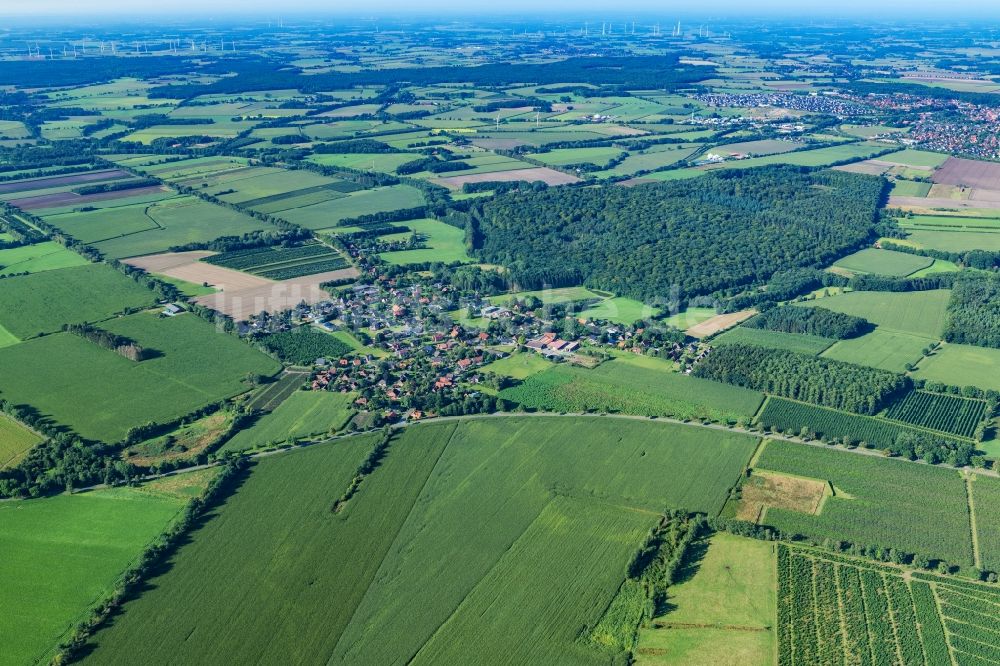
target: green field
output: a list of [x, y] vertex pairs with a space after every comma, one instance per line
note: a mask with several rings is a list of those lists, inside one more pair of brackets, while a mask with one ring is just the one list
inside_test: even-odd
[[153, 293], [107, 265], [87, 264], [87, 265], [4, 279], [0, 295], [0, 326], [21, 339], [61, 330], [64, 324], [102, 321], [126, 309], [152, 305], [156, 301]]
[[895, 251], [872, 248], [866, 248], [835, 262], [833, 266], [857, 273], [871, 273], [890, 276], [905, 276], [928, 267], [933, 263], [933, 259], [925, 257]]
[[950, 295], [949, 289], [911, 292], [892, 292], [856, 291], [836, 295], [802, 303], [803, 306], [820, 306], [827, 309], [864, 318], [884, 329], [903, 332], [935, 339], [939, 339], [942, 333], [945, 315]]
[[893, 182], [891, 194], [895, 196], [914, 197], [926, 197], [931, 187], [931, 183], [898, 179]]
[[1, 326], [0, 327], [0, 348], [10, 346], [19, 343], [21, 340]]
[[504, 358], [495, 361], [481, 368], [485, 372], [491, 372], [520, 380], [524, 380], [531, 376], [552, 368], [553, 364], [538, 354], [529, 352], [516, 352]]
[[238, 235], [267, 228], [267, 224], [236, 211], [204, 201], [193, 196], [172, 196], [168, 194], [157, 193], [140, 198], [138, 202], [123, 199], [98, 202], [96, 210], [63, 212], [46, 216], [44, 220], [80, 241], [92, 245], [111, 258], [121, 258], [165, 251], [171, 247], [196, 242], [207, 242], [222, 236]]
[[772, 440], [768, 442], [757, 462], [758, 468], [831, 482], [837, 494], [825, 502], [819, 516], [775, 508], [768, 509], [763, 522], [792, 534], [801, 534], [817, 540], [832, 539], [896, 549], [935, 558], [944, 558], [948, 563], [972, 566], [972, 543], [965, 483], [956, 470], [856, 454], [845, 451]]
[[157, 274], [154, 276], [162, 282], [173, 285], [175, 287], [186, 296], [190, 298], [217, 293], [217, 289], [213, 287], [186, 281], [181, 279], [163, 275]]
[[601, 299], [605, 297], [584, 287], [562, 287], [549, 289], [532, 291], [526, 291], [487, 297], [488, 301], [496, 305], [504, 305], [515, 299], [524, 300], [530, 297], [537, 298], [547, 305], [555, 305], [583, 301]]
[[905, 149], [879, 158], [879, 160], [913, 167], [940, 167], [948, 158], [949, 154], [910, 149]]
[[502, 417], [410, 426], [390, 443], [386, 456], [339, 512], [330, 512], [377, 436], [352, 437], [262, 460], [246, 481], [174, 558], [171, 568], [93, 640], [92, 663], [217, 661], [266, 663], [310, 661], [318, 654], [330, 663], [479, 664], [503, 653], [512, 663], [606, 664], [612, 656], [577, 642], [580, 628], [596, 623], [626, 576], [628, 564], [665, 506], [716, 512], [755, 447], [756, 439], [684, 426], [602, 418]]
[[569, 412], [613, 412], [645, 416], [668, 416], [691, 419], [708, 418], [719, 420], [746, 420], [753, 416], [762, 400], [762, 393], [708, 380], [703, 380], [676, 373], [642, 367], [619, 360], [611, 360], [591, 370], [562, 364], [531, 376], [520, 385], [500, 391], [500, 396], [529, 408], [546, 411]]
[[774, 664], [776, 587], [774, 545], [719, 532], [708, 540], [704, 556], [689, 563], [694, 575], [669, 588], [669, 603], [672, 609], [656, 621], [668, 626], [640, 628], [636, 665], [643, 666], [739, 664], [762, 666]]
[[448, 264], [456, 262], [466, 263], [474, 260], [467, 254], [464, 230], [433, 219], [408, 220], [404, 224], [423, 238], [427, 248], [383, 253], [377, 255], [392, 265], [405, 265], [429, 262], [440, 262]]
[[946, 384], [963, 386], [971, 385], [986, 389], [1000, 390], [1000, 350], [974, 346], [945, 343], [930, 356], [922, 360], [913, 375], [917, 378], [941, 382]]
[[712, 339], [712, 345], [739, 344], [746, 344], [776, 349], [782, 349], [799, 353], [815, 355], [819, 354], [835, 343], [835, 340], [807, 334], [789, 333], [737, 326]]
[[972, 476], [970, 486], [971, 493], [976, 509], [976, 522], [978, 542], [982, 558], [982, 568], [993, 571], [1000, 569], [1000, 516], [995, 508], [1000, 505], [1000, 480], [985, 476]]
[[0, 276], [24, 273], [35, 273], [69, 267], [85, 265], [89, 262], [80, 255], [54, 242], [43, 242], [36, 244], [10, 249], [0, 250]]
[[375, 171], [389, 174], [394, 173], [396, 168], [402, 164], [415, 160], [414, 153], [385, 153], [383, 154], [315, 154], [308, 157], [308, 161], [324, 166], [352, 169], [366, 171]]
[[250, 427], [238, 433], [223, 446], [222, 451], [238, 451], [263, 447], [310, 436], [330, 434], [344, 427], [354, 413], [353, 401], [357, 396], [353, 393], [337, 393], [326, 391], [296, 391], [270, 413], [264, 415]]
[[0, 503], [0, 576], [5, 582], [0, 589], [0, 600], [6, 608], [19, 610], [0, 614], [0, 633], [4, 638], [0, 664], [47, 663], [52, 650], [68, 631], [88, 614], [91, 605], [112, 590], [118, 577], [151, 541], [165, 529], [184, 504], [184, 497], [138, 488], [121, 488], [71, 495]]
[[748, 159], [729, 161], [723, 164], [712, 168], [735, 168], [742, 169], [774, 164], [788, 164], [798, 166], [811, 167], [826, 166], [842, 162], [853, 161], [869, 158], [879, 152], [885, 150], [885, 146], [863, 143], [842, 145]]
[[391, 186], [353, 192], [344, 197], [312, 205], [282, 211], [279, 217], [297, 225], [310, 229], [329, 229], [336, 226], [344, 219], [377, 213], [417, 207], [424, 204], [424, 199], [420, 190], [408, 185], [393, 185]]
[[684, 330], [709, 319], [716, 316], [718, 313], [714, 308], [700, 307], [690, 307], [683, 311], [672, 315], [664, 319], [663, 323], [669, 326]]
[[161, 319], [152, 314], [142, 313], [104, 323], [106, 329], [134, 340], [147, 349], [155, 350], [160, 355], [137, 363], [68, 332], [49, 335], [0, 350], [0, 395], [16, 404], [28, 404], [60, 424], [68, 426], [86, 438], [114, 442], [123, 438], [128, 428], [150, 422], [167, 423], [203, 406], [249, 390], [243, 380], [247, 373], [271, 375], [279, 370], [277, 363], [234, 337], [217, 331], [211, 324], [192, 315]]
[[905, 372], [908, 365], [914, 364], [921, 359], [923, 350], [935, 343], [934, 339], [880, 328], [857, 338], [837, 341], [821, 355], [827, 358], [899, 372]]
[[16, 465], [33, 447], [42, 441], [41, 437], [5, 415], [0, 414], [0, 469]]
[[926, 248], [949, 252], [964, 252], [972, 250], [1000, 251], [1000, 233], [994, 232], [981, 232], [957, 230], [929, 230], [925, 228], [904, 227], [908, 231], [907, 242], [912, 243], [921, 248]]
[[606, 320], [616, 323], [630, 325], [636, 321], [648, 319], [653, 316], [659, 314], [660, 310], [647, 305], [637, 300], [625, 297], [614, 297], [603, 300], [599, 303], [584, 310], [579, 313], [581, 317], [588, 317], [597, 320]]

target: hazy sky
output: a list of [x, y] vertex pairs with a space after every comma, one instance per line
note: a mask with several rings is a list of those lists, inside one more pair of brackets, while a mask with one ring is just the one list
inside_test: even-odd
[[995, 16], [1000, 12], [1000, 3], [995, 0], [866, 0], [630, 0], [611, 4], [601, 0], [505, 0], [501, 2], [470, 2], [459, 0], [367, 0], [361, 3], [337, 1], [301, 0], [170, 0], [152, 3], [133, 0], [0, 0], [0, 15], [118, 14], [124, 16], [154, 13], [201, 13], [288, 14], [297, 12], [368, 14], [391, 13], [454, 13], [469, 14], [475, 11], [502, 13], [538, 11], [620, 16], [630, 12], [669, 15], [771, 14], [776, 12], [799, 15], [812, 13], [829, 16], [858, 15], [873, 11], [882, 16], [893, 14], [910, 17], [920, 14], [940, 14], [945, 12], [970, 17], [985, 13]]

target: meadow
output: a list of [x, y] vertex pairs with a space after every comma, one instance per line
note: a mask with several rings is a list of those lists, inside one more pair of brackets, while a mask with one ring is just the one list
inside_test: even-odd
[[0, 325], [21, 340], [42, 334], [60, 331], [65, 324], [102, 321], [126, 309], [152, 306], [156, 300], [152, 292], [108, 266], [101, 264], [87, 264], [82, 266], [66, 268], [4, 279], [0, 295]]
[[823, 357], [841, 361], [874, 367], [897, 372], [905, 372], [910, 365], [915, 364], [921, 359], [923, 350], [934, 343], [934, 339], [881, 328], [859, 337], [838, 341], [822, 353]]
[[526, 352], [516, 352], [510, 355], [492, 362], [482, 367], [483, 372], [490, 372], [522, 380], [551, 368], [553, 364], [538, 354]]
[[836, 267], [858, 273], [870, 273], [891, 276], [905, 276], [928, 267], [933, 263], [933, 259], [925, 257], [895, 251], [872, 248], [866, 248], [839, 260], [832, 264]]
[[429, 262], [439, 262], [448, 264], [456, 262], [466, 263], [472, 261], [466, 250], [464, 230], [433, 219], [408, 220], [403, 224], [423, 238], [428, 247], [422, 249], [406, 250], [380, 253], [378, 256], [393, 265], [405, 265]]
[[14, 466], [36, 445], [41, 442], [42, 438], [30, 430], [5, 415], [0, 414], [0, 469]]
[[239, 451], [263, 447], [312, 436], [329, 435], [343, 428], [354, 414], [353, 401], [357, 396], [353, 393], [337, 393], [326, 391], [299, 391], [294, 392], [271, 412], [262, 416], [250, 427], [239, 432], [222, 447], [222, 451]]
[[425, 203], [421, 191], [409, 185], [394, 185], [353, 192], [344, 197], [317, 204], [282, 211], [279, 217], [304, 228], [315, 230], [329, 229], [336, 226], [348, 218], [417, 207]]
[[69, 267], [85, 265], [89, 262], [80, 255], [55, 242], [44, 242], [10, 249], [0, 250], [0, 276], [25, 273], [35, 273]]
[[121, 488], [40, 499], [0, 502], [0, 576], [5, 582], [0, 591], [0, 600], [6, 608], [19, 611], [0, 614], [0, 634], [5, 638], [1, 662], [8, 664], [47, 663], [53, 648], [75, 624], [86, 616], [92, 604], [112, 590], [118, 577], [135, 559], [146, 545], [159, 535], [182, 508], [186, 498], [145, 491], [140, 488]]
[[942, 333], [945, 314], [950, 296], [950, 290], [929, 290], [931, 291], [897, 292], [856, 291], [831, 296], [798, 304], [805, 307], [816, 306], [864, 318], [884, 329], [903, 332], [935, 339], [939, 339]]
[[869, 546], [888, 547], [964, 566], [972, 566], [973, 560], [968, 503], [963, 479], [956, 470], [856, 454], [836, 449], [826, 449], [773, 440], [767, 443], [756, 464], [758, 468], [831, 482], [836, 490], [835, 496], [827, 500], [820, 514], [814, 516], [773, 508], [767, 511], [765, 522], [788, 533], [804, 535], [815, 540], [837, 539]]
[[521, 384], [501, 391], [499, 396], [530, 409], [561, 412], [609, 412], [645, 416], [668, 416], [682, 419], [747, 420], [755, 414], [763, 398], [762, 393], [712, 381], [698, 379], [677, 373], [640, 367], [620, 360], [611, 360], [591, 369], [559, 365], [529, 377]]
[[597, 621], [625, 578], [628, 564], [664, 508], [683, 506], [717, 512], [757, 443], [754, 438], [720, 434], [686, 426], [603, 418], [501, 417], [415, 425], [396, 435], [376, 470], [364, 477], [356, 494], [336, 512], [330, 510], [379, 436], [351, 437], [259, 461], [249, 478], [177, 554], [166, 572], [91, 642], [93, 663], [117, 663], [128, 658], [156, 664], [174, 660], [298, 661], [329, 654], [329, 663], [473, 663], [501, 653], [516, 662], [607, 663], [612, 656], [577, 643], [580, 628]]
[[943, 343], [934, 353], [920, 361], [913, 375], [916, 378], [940, 382], [951, 385], [965, 386], [970, 385], [986, 389], [1000, 390], [1000, 377], [995, 370], [1000, 366], [1000, 350], [968, 345]]
[[248, 373], [267, 375], [276, 373], [280, 367], [276, 362], [233, 337], [215, 330], [212, 325], [192, 315], [161, 319], [152, 314], [140, 313], [104, 323], [103, 328], [135, 340], [144, 347], [159, 352], [158, 356], [136, 363], [73, 334], [61, 333], [42, 337], [0, 350], [0, 394], [13, 403], [31, 405], [44, 416], [71, 428], [85, 438], [113, 442], [121, 440], [129, 428], [151, 422], [168, 423], [208, 404], [245, 392], [249, 388], [243, 381]]
[[659, 314], [660, 310], [637, 300], [625, 297], [613, 297], [604, 299], [600, 302], [579, 312], [581, 317], [587, 317], [597, 320], [606, 320], [616, 323], [630, 325], [637, 321], [644, 320]]
[[776, 164], [787, 164], [796, 166], [813, 167], [827, 166], [838, 163], [869, 158], [886, 148], [881, 145], [862, 143], [854, 143], [842, 145], [766, 156], [740, 160], [729, 161], [710, 168], [741, 169]]
[[655, 619], [652, 626], [640, 629], [635, 662], [638, 666], [667, 666], [675, 664], [703, 664], [738, 663], [750, 666], [765, 666], [773, 663], [776, 633], [774, 623], [776, 610], [775, 547], [771, 544], [719, 532], [694, 547], [695, 553], [707, 547], [702, 557], [693, 557], [688, 565], [693, 574], [669, 588], [670, 611]]
[[820, 354], [836, 342], [831, 339], [813, 335], [781, 332], [737, 326], [711, 339], [711, 345], [740, 344], [746, 344], [776, 349], [781, 349], [799, 353], [815, 355]]

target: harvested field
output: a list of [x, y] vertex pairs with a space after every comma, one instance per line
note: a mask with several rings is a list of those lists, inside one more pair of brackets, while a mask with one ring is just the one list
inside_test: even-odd
[[9, 200], [10, 203], [24, 210], [34, 210], [91, 203], [151, 194], [162, 192], [169, 192], [168, 188], [158, 185], [154, 185], [124, 190], [118, 190], [87, 195], [81, 195], [71, 191], [60, 192], [49, 194]]
[[81, 173], [53, 176], [0, 183], [0, 194], [12, 193], [90, 183], [97, 181], [121, 179], [131, 177], [131, 174], [119, 169], [106, 169], [108, 170], [90, 171]]
[[637, 185], [659, 182], [658, 180], [654, 179], [638, 177], [617, 182], [616, 184], [620, 186], [629, 187], [633, 187]]
[[833, 167], [834, 170], [878, 176], [882, 175], [894, 165], [876, 160], [869, 160], [847, 165]]
[[961, 199], [917, 197], [889, 196], [889, 206], [908, 208], [918, 208], [922, 211], [931, 211], [937, 209], [976, 208], [974, 209], [993, 208], [1000, 209], [1000, 200], [983, 200]]
[[932, 178], [935, 183], [940, 183], [968, 187], [995, 190], [1000, 190], [1000, 163], [994, 163], [950, 157], [935, 173]]
[[169, 253], [129, 259], [124, 262], [152, 273], [159, 274], [197, 284], [207, 283], [223, 292], [234, 294], [247, 289], [266, 288], [277, 283], [270, 280], [239, 271], [198, 261], [201, 257], [208, 256], [214, 253], [201, 251]]
[[329, 294], [318, 286], [324, 282], [358, 276], [358, 270], [352, 267], [281, 281], [274, 281], [239, 271], [199, 261], [202, 257], [209, 256], [211, 252], [194, 251], [190, 252], [168, 253], [130, 259], [125, 262], [154, 274], [159, 274], [197, 284], [207, 283], [221, 291], [198, 297], [194, 301], [240, 320], [245, 320], [251, 315], [264, 310], [272, 312], [292, 308], [303, 300], [309, 303], [315, 303], [329, 298]]
[[492, 182], [535, 181], [542, 181], [549, 185], [561, 185], [579, 182], [580, 178], [545, 167], [527, 169], [517, 169], [508, 171], [465, 175], [433, 179], [435, 183], [449, 187], [460, 188], [466, 183]]
[[757, 471], [742, 485], [742, 497], [737, 514], [738, 519], [754, 522], [759, 522], [771, 507], [783, 509], [811, 515], [819, 515], [829, 487], [827, 483], [821, 480], [793, 476], [762, 471]]
[[360, 273], [354, 267], [277, 282], [273, 282], [234, 271], [212, 267], [259, 281], [264, 280], [264, 285], [244, 288], [224, 290], [219, 293], [198, 297], [195, 302], [228, 315], [238, 321], [245, 320], [254, 314], [265, 310], [272, 312], [293, 308], [303, 301], [311, 304], [329, 299], [330, 295], [319, 286], [325, 282], [357, 277]]
[[685, 332], [689, 335], [696, 338], [702, 338], [707, 337], [728, 329], [757, 314], [757, 310], [752, 309], [726, 314], [718, 315], [688, 328]]

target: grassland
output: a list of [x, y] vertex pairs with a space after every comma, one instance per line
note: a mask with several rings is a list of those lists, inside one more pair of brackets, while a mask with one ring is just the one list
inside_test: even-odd
[[106, 265], [89, 264], [81, 266], [4, 279], [0, 295], [0, 325], [20, 339], [61, 330], [64, 324], [101, 321], [126, 309], [152, 305], [156, 301], [152, 292]]
[[539, 354], [524, 352], [517, 352], [482, 367], [483, 372], [491, 372], [516, 379], [523, 380], [553, 367], [552, 363], [546, 360]]
[[42, 441], [41, 437], [5, 415], [0, 414], [0, 469], [15, 465], [36, 445]]
[[602, 299], [602, 295], [583, 287], [564, 287], [543, 290], [527, 291], [488, 297], [489, 302], [498, 305], [509, 303], [512, 299], [523, 300], [530, 298], [537, 298], [547, 305], [557, 305], [575, 302]]
[[329, 229], [336, 226], [344, 219], [377, 213], [417, 207], [425, 204], [421, 191], [409, 185], [393, 185], [373, 189], [354, 192], [345, 197], [299, 208], [281, 211], [280, 217], [294, 224], [310, 229]]
[[178, 278], [157, 274], [156, 276], [158, 280], [174, 286], [182, 293], [190, 298], [216, 293], [218, 290], [213, 287], [186, 281]]
[[663, 320], [664, 324], [683, 330], [708, 320], [714, 317], [718, 314], [714, 308], [698, 307], [693, 307], [671, 315]]
[[465, 234], [464, 230], [433, 219], [409, 220], [404, 224], [420, 236], [428, 248], [382, 253], [378, 256], [393, 265], [406, 265], [430, 262], [439, 262], [448, 264], [456, 262], [471, 262], [472, 258], [466, 253]]
[[774, 164], [788, 164], [797, 166], [812, 167], [826, 166], [838, 163], [869, 158], [885, 149], [884, 146], [865, 143], [854, 143], [837, 146], [828, 147], [740, 160], [730, 161], [713, 168], [740, 169], [749, 168]]
[[969, 512], [964, 481], [956, 471], [928, 466], [773, 440], [768, 442], [756, 465], [762, 469], [829, 481], [837, 490], [836, 496], [828, 499], [819, 515], [813, 516], [780, 509], [768, 509], [764, 521], [790, 534], [801, 534], [821, 541], [826, 538], [894, 548], [966, 566], [973, 564]]
[[813, 335], [789, 333], [737, 326], [712, 339], [712, 345], [739, 344], [747, 344], [776, 349], [782, 349], [799, 353], [816, 355], [821, 353], [837, 341]]
[[993, 571], [1000, 570], [1000, 516], [994, 507], [1000, 506], [1000, 482], [996, 478], [985, 476], [973, 476], [970, 481], [970, 493], [976, 509], [976, 522], [978, 542], [982, 558], [982, 568]]
[[893, 182], [891, 194], [895, 196], [914, 197], [926, 197], [930, 191], [931, 183], [921, 182], [898, 179]]
[[878, 328], [872, 332], [857, 338], [838, 341], [821, 355], [827, 358], [899, 372], [905, 372], [909, 366], [921, 359], [923, 350], [934, 343], [934, 339]]
[[35, 273], [69, 267], [85, 265], [89, 262], [80, 255], [54, 242], [43, 242], [37, 244], [4, 250], [0, 250], [0, 276], [25, 273]]
[[879, 160], [913, 167], [922, 167], [933, 168], [941, 166], [948, 158], [949, 154], [910, 149], [905, 149], [879, 158]]
[[317, 654], [329, 655], [329, 663], [478, 663], [502, 653], [517, 663], [607, 663], [611, 655], [588, 648], [575, 641], [582, 626], [595, 623], [620, 586], [631, 558], [664, 507], [684, 506], [715, 512], [756, 445], [754, 438], [725, 436], [691, 427], [620, 419], [537, 417], [502, 417], [412, 426], [391, 441], [387, 455], [338, 514], [330, 511], [374, 443], [374, 436], [353, 437], [261, 461], [250, 477], [176, 556], [170, 568], [108, 628], [97, 634], [90, 660], [99, 664], [136, 658], [151, 664], [177, 660], [308, 661]]
[[925, 257], [895, 251], [870, 248], [866, 248], [839, 260], [832, 265], [836, 267], [858, 273], [871, 273], [890, 276], [905, 276], [928, 267], [933, 263], [933, 259]]
[[918, 378], [941, 382], [946, 384], [963, 386], [970, 385], [986, 389], [1000, 390], [1000, 375], [996, 372], [1000, 365], [1000, 350], [974, 346], [944, 343], [931, 355], [921, 361], [913, 375]]
[[950, 295], [950, 290], [931, 290], [915, 292], [892, 292], [858, 291], [839, 294], [803, 303], [804, 307], [816, 305], [828, 309], [864, 318], [884, 329], [903, 332], [935, 339], [939, 339], [942, 333], [945, 313]]
[[356, 394], [350, 393], [335, 393], [327, 391], [296, 391], [269, 414], [265, 414], [249, 428], [241, 431], [223, 446], [222, 451], [238, 451], [257, 448], [311, 436], [330, 434], [343, 428], [354, 413], [353, 404]]
[[637, 321], [647, 319], [659, 313], [659, 309], [647, 305], [637, 300], [625, 297], [611, 297], [603, 300], [599, 303], [584, 310], [580, 313], [580, 317], [589, 317], [596, 320], [606, 320], [616, 323], [630, 325]]
[[161, 319], [146, 312], [104, 323], [106, 329], [135, 340], [144, 347], [159, 352], [157, 357], [136, 363], [70, 333], [49, 335], [0, 350], [0, 395], [14, 403], [31, 405], [43, 415], [91, 439], [114, 442], [123, 438], [128, 428], [150, 422], [167, 423], [205, 405], [243, 392], [249, 389], [242, 380], [249, 373], [270, 375], [279, 370], [277, 363], [233, 337], [216, 331], [212, 325], [192, 315]]
[[0, 503], [0, 576], [5, 582], [0, 591], [0, 600], [5, 608], [19, 610], [0, 614], [0, 635], [4, 636], [1, 662], [12, 664], [47, 663], [51, 650], [72, 627], [86, 616], [92, 604], [113, 588], [117, 578], [134, 560], [145, 546], [164, 530], [183, 505], [184, 498], [161, 493], [147, 492], [140, 488], [122, 488], [48, 498]]
[[762, 395], [754, 391], [674, 373], [640, 367], [618, 360], [611, 360], [591, 369], [560, 365], [531, 376], [520, 385], [500, 391], [500, 396], [529, 408], [547, 411], [568, 412], [600, 411], [647, 416], [668, 416], [691, 419], [706, 418], [735, 421], [752, 417], [762, 400]]
[[640, 630], [636, 666], [664, 666], [676, 664], [699, 666], [732, 663], [760, 666], [772, 664], [775, 645], [776, 586], [774, 545], [718, 532], [705, 543], [695, 545], [693, 550], [697, 552], [708, 546], [702, 558], [694, 557], [688, 565], [690, 574], [682, 570], [680, 582], [669, 589], [671, 611], [654, 621], [653, 626]]

